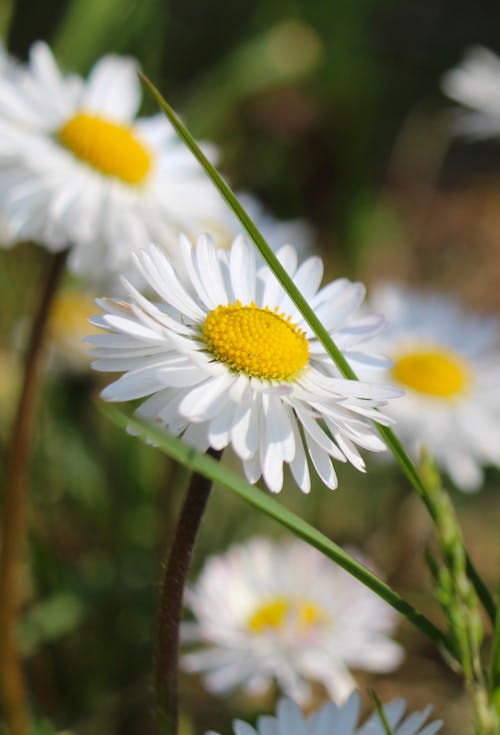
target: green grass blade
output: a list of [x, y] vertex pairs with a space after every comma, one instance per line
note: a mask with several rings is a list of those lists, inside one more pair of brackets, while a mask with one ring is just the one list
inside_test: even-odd
[[[153, 83], [146, 76], [141, 75], [142, 80], [180, 137], [201, 165], [255, 244], [260, 253], [278, 280], [299, 310], [314, 333], [346, 379], [358, 380], [358, 377], [323, 325], [293, 282], [252, 220], [241, 205], [236, 196], [213, 165], [209, 161], [187, 129]], [[403, 471], [425, 504], [433, 520], [434, 513], [418, 471], [400, 441], [391, 429], [376, 423], [378, 430], [388, 445]], [[496, 615], [495, 603], [489, 591], [467, 556], [467, 563], [469, 576], [490, 618], [494, 622]]]
[[373, 573], [323, 534], [296, 515], [282, 506], [268, 494], [249, 484], [238, 475], [222, 465], [206, 454], [202, 454], [191, 448], [180, 440], [168, 434], [162, 429], [131, 416], [116, 406], [105, 404], [99, 408], [115, 423], [125, 429], [130, 428], [136, 435], [153, 442], [156, 447], [176, 461], [234, 492], [246, 502], [277, 521], [283, 526], [327, 556], [366, 586], [406, 618], [437, 645], [444, 648], [453, 655], [451, 644], [446, 635], [427, 618], [399, 595]]
[[499, 708], [499, 714], [500, 712], [500, 606], [498, 606], [497, 615], [495, 624], [494, 635], [491, 654], [490, 675], [490, 690], [493, 696], [492, 699]]
[[379, 697], [375, 691], [371, 689], [370, 693], [374, 701], [378, 716], [382, 725], [385, 735], [394, 735], [394, 732], [389, 723], [384, 709]]

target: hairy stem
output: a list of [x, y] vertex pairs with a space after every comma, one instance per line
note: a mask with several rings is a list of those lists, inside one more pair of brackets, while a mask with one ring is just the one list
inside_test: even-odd
[[10, 447], [7, 454], [1, 526], [0, 573], [0, 690], [1, 705], [8, 731], [12, 735], [25, 735], [29, 729], [29, 716], [28, 699], [23, 676], [19, 648], [17, 642], [17, 626], [22, 595], [23, 561], [26, 538], [28, 498], [27, 494], [29, 455], [34, 423], [42, 351], [51, 307], [64, 269], [67, 253], [63, 252], [53, 256], [34, 321], [26, 354], [24, 378], [12, 430]]
[[[191, 480], [179, 518], [174, 538], [165, 567], [165, 572], [161, 594], [156, 649], [156, 662], [155, 666], [158, 719], [161, 731], [169, 735], [178, 735], [178, 662], [179, 630], [181, 621], [184, 589], [197, 534], [213, 482], [201, 474], [194, 473]], [[219, 459], [220, 453], [209, 449], [208, 453]]]

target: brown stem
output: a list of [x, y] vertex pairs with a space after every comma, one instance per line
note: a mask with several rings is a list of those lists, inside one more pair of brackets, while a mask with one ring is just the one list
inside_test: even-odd
[[1, 523], [0, 576], [0, 701], [8, 732], [12, 735], [26, 735], [29, 729], [29, 709], [17, 639], [17, 627], [22, 591], [22, 574], [27, 521], [27, 487], [30, 446], [34, 423], [41, 357], [51, 306], [64, 270], [67, 253], [63, 252], [53, 256], [35, 319], [33, 323], [25, 361], [24, 379], [12, 430], [10, 446], [8, 450], [3, 499], [3, 511]]
[[[166, 566], [161, 595], [156, 646], [156, 689], [158, 712], [158, 721], [162, 732], [168, 735], [178, 735], [178, 689], [177, 685], [178, 663], [179, 631], [182, 613], [183, 594], [194, 545], [205, 507], [210, 494], [212, 481], [196, 473], [192, 477], [180, 515]], [[208, 450], [211, 455], [219, 459], [221, 453]]]

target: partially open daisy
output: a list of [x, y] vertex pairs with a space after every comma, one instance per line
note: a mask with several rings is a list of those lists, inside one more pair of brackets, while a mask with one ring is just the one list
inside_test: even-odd
[[186, 590], [186, 603], [195, 615], [195, 622], [186, 624], [183, 631], [185, 641], [201, 643], [203, 647], [183, 656], [183, 666], [193, 672], [203, 672], [207, 689], [219, 694], [241, 687], [251, 693], [262, 693], [275, 681], [281, 691], [301, 702], [309, 701], [311, 693], [310, 681], [321, 683], [335, 701], [343, 701], [356, 686], [350, 668], [383, 673], [393, 670], [402, 660], [402, 649], [388, 637], [395, 625], [395, 612], [364, 586], [313, 548], [299, 541], [274, 542], [264, 538], [255, 538], [244, 544], [231, 547], [225, 554], [212, 557], [206, 562], [196, 583]]
[[462, 63], [449, 71], [443, 76], [442, 87], [445, 94], [468, 109], [456, 110], [456, 132], [477, 139], [500, 135], [500, 58], [487, 48], [476, 46], [468, 50]]
[[[349, 461], [361, 471], [365, 467], [356, 445], [378, 452], [385, 448], [370, 420], [387, 421], [376, 409], [399, 392], [388, 386], [345, 380], [340, 375], [266, 265], [256, 270], [254, 251], [243, 238], [238, 238], [229, 251], [217, 249], [209, 237], [201, 236], [195, 249], [186, 238], [181, 238], [179, 248], [187, 283], [181, 281], [163, 252], [153, 246], [137, 255], [137, 265], [148, 284], [156, 291], [163, 302], [155, 306], [125, 281], [132, 303], [103, 300], [97, 303], [107, 312], [92, 322], [111, 333], [90, 338], [97, 360], [92, 364], [97, 370], [126, 372], [102, 392], [105, 400], [122, 401], [150, 396], [137, 411], [140, 416], [156, 421], [203, 452], [210, 446], [218, 450], [230, 445], [242, 460], [247, 478], [252, 484], [262, 475], [271, 491], [280, 491], [283, 481], [283, 462], [289, 463], [294, 479], [305, 493], [311, 488], [307, 454], [321, 479], [331, 489], [338, 484], [331, 460]], [[380, 328], [381, 318], [354, 316], [364, 296], [364, 286], [340, 278], [318, 291], [323, 269], [321, 259], [312, 256], [298, 268], [295, 251], [286, 245], [277, 255], [353, 365], [367, 367], [388, 362], [363, 350], [363, 343]]]
[[87, 80], [61, 74], [48, 47], [38, 41], [31, 49], [29, 66], [17, 68], [15, 75], [0, 75], [0, 204], [5, 216], [10, 241], [36, 240], [54, 252], [71, 246], [70, 265], [77, 273], [96, 277], [108, 272], [123, 271], [129, 264], [131, 251], [154, 239], [168, 247], [176, 244], [179, 231], [197, 234], [203, 230], [201, 222], [217, 219], [222, 208], [221, 200], [190, 153], [178, 140], [172, 127], [162, 115], [136, 120], [141, 95], [137, 63], [130, 58], [107, 55], [95, 64]]
[[500, 465], [500, 325], [497, 320], [468, 314], [457, 302], [443, 296], [416, 293], [390, 284], [374, 292], [371, 301], [373, 307], [382, 310], [390, 323], [379, 339], [379, 345], [394, 361], [393, 367], [385, 373], [386, 380], [405, 389], [404, 397], [390, 405], [389, 412], [397, 420], [398, 432], [417, 457], [421, 445], [427, 446], [443, 469], [448, 472], [456, 485], [466, 491], [478, 490], [482, 481], [482, 465]]
[[[233, 722], [233, 735], [387, 735], [378, 713], [374, 712], [362, 725], [360, 724], [361, 708], [361, 700], [358, 692], [354, 692], [344, 704], [328, 703], [310, 715], [305, 716], [295, 702], [290, 699], [283, 699], [278, 703], [275, 716], [260, 716], [254, 728], [240, 719]], [[427, 721], [432, 708], [428, 706], [422, 711], [409, 714], [405, 717], [406, 703], [404, 699], [397, 699], [383, 706], [383, 711], [393, 735], [435, 735], [443, 725], [442, 720]], [[218, 735], [210, 731], [207, 735]]]

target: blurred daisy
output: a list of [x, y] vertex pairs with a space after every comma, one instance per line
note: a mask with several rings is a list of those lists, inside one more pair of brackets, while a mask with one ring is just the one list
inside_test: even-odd
[[456, 112], [456, 132], [477, 139], [500, 135], [500, 58], [491, 51], [483, 47], [477, 46], [468, 50], [462, 63], [444, 75], [442, 81], [442, 88], [445, 94], [468, 109]]
[[378, 345], [394, 360], [394, 366], [384, 374], [388, 382], [402, 386], [406, 392], [404, 397], [390, 405], [389, 412], [396, 419], [401, 437], [417, 456], [422, 445], [427, 446], [458, 487], [466, 491], [478, 490], [482, 481], [482, 465], [500, 465], [500, 325], [496, 320], [469, 314], [455, 301], [443, 296], [416, 293], [390, 284], [373, 293], [371, 307], [381, 310], [390, 324], [380, 337]]
[[31, 49], [29, 66], [18, 69], [15, 75], [0, 75], [0, 205], [4, 211], [10, 239], [16, 241], [31, 239], [43, 243], [49, 250], [58, 251], [71, 246], [70, 267], [78, 273], [99, 278], [104, 273], [125, 269], [129, 263], [131, 251], [155, 239], [168, 247], [176, 245], [179, 231], [197, 234], [202, 231], [201, 221], [217, 220], [223, 202], [189, 151], [178, 140], [172, 127], [161, 114], [151, 118], [135, 119], [142, 95], [134, 59], [109, 55], [96, 62], [86, 82], [77, 76], [63, 76], [57, 67], [50, 49], [39, 41]]
[[[101, 394], [109, 401], [123, 401], [150, 396], [137, 411], [140, 416], [156, 421], [200, 451], [231, 445], [242, 461], [248, 481], [254, 484], [262, 474], [269, 489], [277, 493], [283, 484], [283, 462], [289, 463], [295, 481], [305, 493], [311, 488], [307, 454], [321, 479], [331, 489], [338, 484], [331, 460], [348, 461], [362, 471], [365, 465], [355, 445], [378, 452], [385, 448], [370, 420], [387, 421], [376, 409], [399, 392], [387, 386], [343, 379], [266, 265], [256, 270], [254, 251], [243, 238], [236, 239], [230, 251], [218, 249], [208, 237], [201, 236], [195, 249], [186, 238], [181, 238], [179, 248], [188, 282], [184, 285], [161, 250], [153, 246], [139, 253], [136, 262], [143, 276], [163, 302], [157, 306], [147, 300], [125, 281], [132, 303], [103, 300], [98, 303], [107, 313], [92, 320], [95, 325], [111, 333], [87, 339], [94, 346], [95, 370], [126, 372]], [[353, 365], [384, 365], [388, 362], [364, 350], [364, 344], [381, 326], [381, 317], [356, 318], [356, 312], [364, 296], [364, 286], [340, 278], [318, 291], [323, 269], [320, 258], [311, 257], [298, 267], [294, 249], [286, 245], [278, 253], [279, 259]]]
[[313, 548], [299, 541], [273, 542], [264, 538], [254, 538], [245, 544], [232, 546], [225, 554], [209, 558], [195, 585], [186, 590], [186, 603], [194, 614], [196, 622], [184, 625], [183, 640], [205, 644], [203, 648], [185, 655], [182, 661], [184, 667], [191, 672], [204, 672], [204, 683], [210, 691], [220, 694], [239, 687], [251, 693], [263, 693], [274, 681], [285, 694], [306, 703], [312, 694], [309, 681], [313, 680], [322, 684], [334, 700], [343, 702], [356, 686], [350, 668], [376, 672], [392, 671], [402, 660], [402, 650], [389, 636], [395, 625], [395, 612], [360, 583]]
[[[346, 702], [340, 706], [333, 703], [328, 703], [309, 716], [305, 716], [295, 702], [289, 699], [283, 699], [278, 703], [275, 716], [263, 716], [258, 718], [255, 728], [240, 720], [233, 721], [234, 735], [387, 735], [378, 712], [374, 713], [360, 726], [361, 703], [359, 693], [355, 691]], [[442, 726], [442, 721], [438, 720], [425, 724], [432, 709], [430, 705], [420, 712], [411, 713], [405, 718], [406, 702], [402, 699], [398, 699], [382, 707], [393, 735], [434, 735]], [[207, 735], [218, 735], [210, 731]]]

